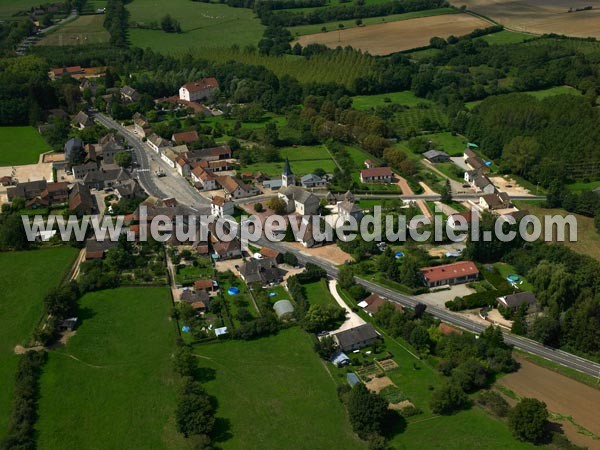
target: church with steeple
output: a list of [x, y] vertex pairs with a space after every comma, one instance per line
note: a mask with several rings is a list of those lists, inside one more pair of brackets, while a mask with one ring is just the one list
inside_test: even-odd
[[284, 188], [290, 186], [295, 186], [295, 177], [292, 171], [290, 165], [289, 160], [286, 156], [285, 164], [281, 179], [282, 181], [282, 187]]

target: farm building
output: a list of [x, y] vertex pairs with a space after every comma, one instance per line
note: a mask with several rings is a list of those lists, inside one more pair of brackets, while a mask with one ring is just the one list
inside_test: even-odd
[[459, 284], [477, 280], [479, 276], [479, 271], [473, 262], [469, 261], [463, 261], [454, 263], [420, 269], [420, 273], [424, 283], [428, 287], [434, 287]]

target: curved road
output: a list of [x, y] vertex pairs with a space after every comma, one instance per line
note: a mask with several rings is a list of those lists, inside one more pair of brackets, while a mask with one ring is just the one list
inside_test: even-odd
[[[550, 348], [530, 339], [515, 335], [503, 330], [504, 339], [506, 343], [516, 348], [595, 377], [600, 377], [600, 364], [596, 363], [575, 355], [559, 350]], [[443, 321], [474, 333], [481, 333], [487, 326], [470, 320], [462, 315], [435, 306], [427, 305], [427, 311], [435, 317]], [[303, 263], [311, 263], [322, 267], [331, 278], [337, 278], [339, 271], [335, 265], [319, 258], [304, 254], [296, 248], [280, 243], [272, 242], [262, 239], [257, 243], [274, 248], [281, 252], [289, 252], [295, 254], [299, 261]], [[414, 308], [420, 301], [412, 297], [400, 293], [361, 278], [355, 278], [356, 283], [360, 284], [370, 291], [402, 305]]]

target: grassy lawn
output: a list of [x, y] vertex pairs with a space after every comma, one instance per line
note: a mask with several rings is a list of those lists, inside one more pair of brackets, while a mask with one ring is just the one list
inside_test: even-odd
[[526, 40], [535, 38], [536, 37], [525, 33], [516, 32], [505, 30], [495, 33], [489, 34], [480, 38], [481, 39], [487, 42], [491, 45], [498, 45], [517, 44], [525, 41]]
[[[187, 0], [169, 0], [168, 9], [157, 7], [156, 0], [135, 0], [127, 5], [130, 15], [131, 24], [142, 23], [148, 25], [154, 21], [159, 22], [167, 12], [181, 24], [182, 34], [166, 33], [161, 30], [142, 29], [131, 27], [129, 31], [131, 43], [135, 46], [145, 48], [149, 47], [156, 51], [181, 53], [191, 49], [195, 50], [208, 47], [229, 47], [235, 44], [241, 47], [248, 45], [256, 45], [261, 37], [264, 27], [255, 16], [251, 9], [234, 8], [221, 4], [194, 2]], [[234, 32], [222, 32], [226, 29], [236, 30]]]
[[[568, 94], [580, 96], [582, 95], [581, 92], [574, 88], [569, 86], [558, 86], [550, 88], [536, 91], [528, 91], [522, 92], [531, 95], [540, 100], [550, 96], [557, 95]], [[464, 105], [469, 109], [473, 108], [481, 103], [481, 100], [477, 100], [479, 101], [468, 102]]]
[[511, 434], [506, 424], [496, 419], [491, 417], [479, 408], [473, 409], [449, 416], [436, 416], [426, 420], [416, 420], [410, 422], [405, 432], [396, 437], [391, 443], [398, 450], [442, 449], [447, 450], [480, 449], [492, 449], [503, 450], [508, 448], [513, 449], [536, 449], [535, 445], [517, 441]]
[[436, 143], [436, 149], [445, 151], [447, 153], [451, 156], [462, 156], [468, 142], [466, 138], [458, 135], [454, 135], [450, 132], [443, 132], [439, 133], [432, 133], [425, 136]]
[[513, 266], [508, 264], [502, 263], [498, 263], [494, 264], [494, 266], [505, 280], [507, 276], [515, 274], [519, 276], [523, 284], [517, 284], [521, 291], [532, 291], [533, 287], [521, 274], [517, 273]]
[[[544, 219], [544, 215], [559, 215], [563, 216], [571, 214], [577, 219], [577, 242], [570, 242], [566, 241], [560, 245], [566, 245], [566, 246], [579, 253], [590, 256], [600, 260], [600, 234], [595, 227], [593, 218], [586, 217], [581, 215], [569, 213], [563, 209], [557, 208], [552, 209], [542, 208], [540, 202], [528, 201], [517, 201], [516, 204], [519, 209], [525, 209], [536, 216], [541, 220], [543, 229]], [[567, 238], [569, 233], [565, 233]]]
[[0, 18], [4, 19], [9, 18], [18, 12], [28, 10], [33, 7], [38, 7], [41, 3], [45, 3], [38, 0], [2, 0], [0, 3]]
[[397, 104], [411, 107], [422, 103], [429, 104], [433, 103], [430, 100], [417, 97], [410, 91], [401, 91], [386, 94], [368, 95], [356, 96], [352, 97], [353, 103], [353, 108], [359, 110], [367, 110], [379, 106], [383, 106], [393, 104]]
[[441, 52], [441, 50], [434, 48], [427, 48], [427, 49], [412, 51], [414, 52], [409, 52], [405, 53], [411, 58], [417, 61], [419, 61], [435, 56]]
[[[428, 10], [418, 11], [400, 14], [394, 14], [383, 17], [372, 17], [363, 19], [363, 25], [370, 25], [404, 20], [457, 13], [457, 10], [450, 8], [439, 8]], [[355, 19], [324, 23], [320, 24], [302, 25], [288, 28], [293, 35], [297, 36], [310, 34], [321, 33], [324, 26], [328, 32], [337, 32], [340, 23], [344, 25], [344, 29], [353, 28], [357, 27]], [[370, 3], [383, 2], [387, 0], [375, 1], [371, 0], [364, 3]], [[301, 10], [295, 9], [291, 11], [297, 12]]]
[[326, 279], [321, 279], [320, 281], [304, 284], [303, 284], [309, 304], [314, 305], [316, 304], [325, 306], [326, 305], [330, 305], [339, 306], [335, 300], [330, 293], [328, 288]]
[[0, 301], [0, 381], [0, 436], [4, 436], [8, 425], [8, 415], [11, 407], [13, 382], [18, 360], [13, 348], [18, 344], [27, 345], [38, 322], [42, 316], [43, 308], [43, 298], [49, 289], [57, 286], [68, 271], [77, 254], [77, 250], [69, 246], [49, 249], [21, 252], [0, 253], [0, 265], [3, 269], [0, 273], [0, 281], [3, 288], [2, 301]]
[[213, 274], [213, 268], [210, 259], [206, 258], [196, 258], [197, 265], [187, 265], [177, 271], [176, 278], [176, 283], [184, 285], [190, 285], [202, 278], [212, 278]]
[[42, 137], [33, 127], [27, 126], [19, 126], [17, 127], [0, 127], [0, 166], [7, 166], [31, 164], [37, 163], [40, 154], [52, 150]]
[[104, 43], [108, 42], [110, 36], [106, 29], [103, 27], [104, 15], [100, 14], [98, 15], [86, 15], [80, 16], [55, 30], [47, 34], [44, 38], [40, 40], [39, 45], [64, 46], [71, 45], [94, 44]]
[[566, 186], [571, 192], [579, 192], [593, 190], [599, 187], [600, 187], [600, 181], [595, 181], [591, 182], [578, 182], [570, 184]]
[[171, 306], [169, 291], [165, 288], [122, 288], [88, 294], [81, 299], [83, 321], [75, 336], [71, 338], [66, 346], [50, 353], [41, 380], [41, 396], [39, 404], [38, 449], [63, 449], [67, 438], [70, 448], [95, 449], [100, 444], [103, 449], [142, 448], [151, 449], [186, 448], [186, 444], [175, 428], [176, 379], [171, 367], [171, 360], [176, 332], [174, 324], [169, 317]]
[[336, 166], [334, 161], [325, 147], [321, 145], [316, 146], [308, 146], [286, 147], [280, 149], [281, 161], [275, 162], [263, 162], [255, 163], [242, 167], [242, 171], [263, 172], [270, 176], [280, 176], [283, 170], [285, 158], [289, 158], [292, 171], [297, 175], [304, 175], [314, 172], [318, 167], [324, 170], [328, 173], [332, 173]]
[[223, 449], [278, 449], [289, 448], [310, 450], [331, 448], [362, 449], [366, 447], [352, 432], [343, 406], [336, 396], [336, 383], [312, 348], [312, 339], [297, 327], [281, 331], [278, 335], [251, 341], [226, 341], [222, 343], [196, 346], [196, 353], [203, 358], [198, 360], [202, 366], [214, 370], [214, 379], [205, 383], [206, 390], [218, 400], [217, 415], [223, 437], [218, 446]]

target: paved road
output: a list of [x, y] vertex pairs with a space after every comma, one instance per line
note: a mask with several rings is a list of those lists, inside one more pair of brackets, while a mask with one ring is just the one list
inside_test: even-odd
[[[505, 342], [519, 349], [590, 375], [600, 377], [600, 364], [585, 359], [563, 351], [550, 348], [532, 340], [503, 331]], [[487, 326], [473, 321], [466, 317], [439, 307], [427, 305], [427, 311], [435, 317], [443, 321], [469, 331], [477, 333], [481, 333]], [[263, 239], [257, 243], [277, 249], [282, 252], [288, 251], [295, 254], [300, 262], [304, 264], [308, 262], [322, 267], [331, 278], [337, 278], [339, 270], [335, 265], [316, 257], [307, 255], [295, 248], [284, 243], [274, 243]], [[376, 293], [402, 305], [414, 308], [419, 302], [416, 298], [399, 293], [361, 278], [356, 278], [355, 281], [370, 291]]]
[[[109, 117], [99, 112], [94, 112], [94, 117], [99, 123], [108, 128], [117, 130], [127, 141], [133, 149], [134, 155], [134, 160], [139, 164], [135, 171], [138, 180], [140, 184], [148, 194], [161, 199], [171, 197], [175, 197], [179, 202], [196, 209], [200, 208], [205, 209], [210, 205], [210, 201], [204, 197], [195, 189], [187, 181], [168, 166], [144, 143], [140, 141], [136, 135]], [[168, 175], [165, 177], [157, 177], [155, 173], [156, 168], [162, 169]]]

